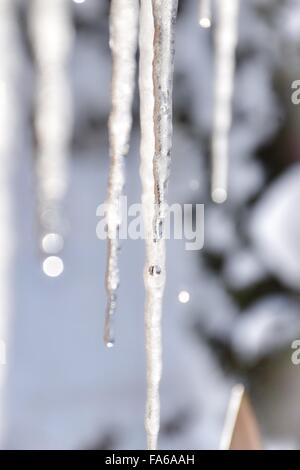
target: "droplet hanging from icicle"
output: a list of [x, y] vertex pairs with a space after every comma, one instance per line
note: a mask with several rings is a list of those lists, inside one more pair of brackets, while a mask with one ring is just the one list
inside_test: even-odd
[[239, 0], [216, 0], [216, 6], [217, 20], [215, 34], [215, 66], [214, 89], [214, 114], [212, 144], [212, 200], [217, 203], [222, 203], [227, 199], [228, 189], [227, 190], [228, 182], [229, 134], [232, 120], [232, 99], [234, 83], [235, 61], [235, 53], [238, 35], [238, 22]]
[[206, 28], [210, 28], [211, 24], [212, 4], [211, 6], [212, 0], [199, 0], [199, 23], [201, 27]]
[[64, 244], [65, 226], [63, 211], [63, 201], [66, 193], [68, 181], [68, 162], [72, 129], [72, 109], [69, 76], [67, 70], [73, 35], [70, 6], [69, 2], [65, 0], [52, 0], [48, 2], [41, 0], [33, 0], [30, 9], [33, 46], [37, 64], [37, 88], [35, 125], [37, 140], [37, 160], [36, 164], [38, 217], [40, 244], [44, 256], [43, 269], [46, 275], [54, 277], [62, 273], [63, 269], [63, 263], [60, 254]]
[[125, 180], [124, 160], [129, 148], [129, 141], [132, 122], [132, 103], [133, 99], [136, 64], [135, 56], [137, 44], [139, 0], [112, 0], [110, 14], [110, 44], [112, 55], [112, 107], [109, 122], [110, 168], [108, 191], [107, 208], [108, 247], [106, 276], [107, 304], [105, 316], [104, 339], [106, 345], [111, 348], [114, 344], [113, 319], [116, 309], [117, 291], [119, 284], [119, 268], [118, 264], [119, 250], [119, 230], [121, 222], [121, 201]]

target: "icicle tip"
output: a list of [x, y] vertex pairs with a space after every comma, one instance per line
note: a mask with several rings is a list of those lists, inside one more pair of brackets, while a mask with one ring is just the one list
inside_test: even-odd
[[217, 188], [212, 191], [212, 199], [215, 203], [220, 204], [224, 203], [227, 199], [227, 191], [223, 188]]

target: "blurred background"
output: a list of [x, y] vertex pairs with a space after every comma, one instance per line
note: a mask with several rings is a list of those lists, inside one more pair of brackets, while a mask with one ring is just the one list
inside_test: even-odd
[[[111, 62], [108, 31], [109, 0], [66, 0], [68, 37], [59, 36], [63, 30], [47, 29], [47, 13], [34, 36], [30, 0], [0, 0], [0, 186], [0, 339], [6, 346], [6, 363], [0, 366], [0, 446], [5, 449], [144, 449], [145, 364], [143, 311], [144, 297], [143, 276], [144, 246], [142, 241], [124, 240], [120, 257], [121, 279], [116, 326], [116, 347], [108, 351], [102, 343], [102, 334], [105, 303], [104, 279], [106, 260], [106, 243], [96, 238], [96, 207], [105, 200], [109, 166], [107, 123], [110, 106]], [[245, 384], [253, 404], [267, 449], [300, 449], [300, 368], [291, 362], [291, 343], [300, 337], [300, 107], [291, 103], [292, 82], [300, 78], [300, 5], [298, 0], [242, 0], [241, 5], [230, 153], [229, 200], [221, 207], [210, 202], [210, 140], [212, 127], [213, 33], [198, 26], [198, 0], [180, 0], [176, 37], [173, 160], [169, 191], [169, 203], [205, 203], [205, 246], [200, 252], [185, 251], [183, 241], [168, 241], [168, 273], [164, 307], [163, 330], [164, 363], [161, 390], [161, 430], [159, 447], [163, 449], [218, 449], [231, 387], [240, 381]], [[46, 141], [52, 124], [64, 146], [68, 147], [69, 161], [61, 170], [68, 183], [61, 199], [65, 234], [62, 264], [46, 267], [39, 245], [38, 194], [41, 176], [37, 169], [41, 134]], [[62, 90], [56, 109], [61, 119], [44, 126], [44, 134], [37, 132], [37, 100], [44, 57], [55, 62], [57, 53], [65, 74], [55, 85]], [[127, 160], [127, 196], [131, 203], [140, 201], [141, 186], [139, 176], [139, 102], [136, 94], [131, 145]], [[181, 291], [189, 292], [189, 302], [182, 303]], [[65, 57], [57, 52], [64, 38]], [[47, 37], [44, 43], [38, 42], [44, 31]]]

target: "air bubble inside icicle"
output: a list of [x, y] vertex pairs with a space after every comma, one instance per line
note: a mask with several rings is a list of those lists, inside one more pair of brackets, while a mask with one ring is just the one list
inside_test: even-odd
[[152, 4], [147, 0], [141, 0], [140, 27], [140, 64], [141, 142], [141, 166], [140, 170], [143, 190], [142, 198], [146, 239], [146, 259], [144, 277], [146, 293], [145, 316], [147, 371], [147, 396], [145, 421], [148, 449], [153, 450], [157, 449], [157, 444], [160, 422], [160, 407], [159, 388], [162, 370], [161, 345], [161, 327], [162, 305], [166, 274], [165, 259], [165, 242], [163, 238], [166, 195], [171, 155], [172, 133], [172, 92], [174, 49], [174, 30], [177, 11], [177, 0], [168, 2], [153, 0]]
[[110, 162], [110, 169], [107, 205], [108, 248], [106, 277], [107, 305], [105, 317], [104, 338], [105, 344], [109, 347], [114, 345], [113, 320], [116, 308], [117, 292], [119, 284], [119, 269], [118, 265], [119, 243], [119, 230], [121, 222], [121, 210], [120, 203], [125, 181], [124, 160], [128, 151], [130, 134], [132, 122], [132, 105], [134, 89], [135, 71], [135, 57], [137, 45], [137, 35], [139, 4], [139, 0], [112, 0], [110, 14], [110, 44], [112, 55], [112, 107], [109, 122]]
[[220, 203], [224, 202], [227, 198], [228, 174], [228, 157], [229, 135], [232, 118], [232, 99], [234, 83], [235, 59], [235, 52], [238, 34], [238, 22], [239, 0], [216, 0], [217, 22], [215, 36], [215, 74], [214, 97], [214, 116], [212, 146], [212, 198], [215, 202]]

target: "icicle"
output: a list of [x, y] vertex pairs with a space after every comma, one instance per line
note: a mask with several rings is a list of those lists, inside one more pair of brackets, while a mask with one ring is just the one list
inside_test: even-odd
[[152, 0], [155, 32], [154, 37], [153, 86], [154, 84], [154, 116], [155, 150], [153, 166], [155, 189], [155, 195], [154, 238], [157, 241], [163, 238], [164, 210], [171, 158], [172, 134], [172, 104], [173, 72], [174, 54], [175, 50], [174, 45], [174, 31], [177, 13], [178, 0], [171, 0], [167, 2], [160, 0]]
[[8, 349], [10, 337], [10, 320], [13, 316], [12, 307], [14, 301], [12, 289], [12, 273], [11, 273], [15, 242], [13, 221], [14, 217], [14, 198], [13, 194], [15, 174], [18, 162], [16, 156], [19, 150], [20, 136], [19, 116], [21, 115], [19, 104], [21, 100], [17, 95], [19, 66], [21, 62], [18, 32], [18, 20], [15, 3], [10, 0], [0, 0], [0, 127], [1, 131], [0, 142], [0, 216], [1, 220], [0, 241], [1, 262], [0, 267], [0, 386], [0, 446], [3, 450], [5, 440], [7, 399], [6, 380], [9, 367], [6, 363], [6, 353]]
[[108, 211], [107, 215], [108, 237], [108, 250], [106, 280], [106, 287], [108, 299], [105, 317], [104, 342], [108, 347], [112, 347], [114, 343], [113, 326], [113, 319], [116, 307], [116, 294], [119, 283], [118, 255], [119, 249], [119, 228], [121, 223], [120, 204], [120, 199], [122, 195], [125, 180], [124, 167], [124, 159], [128, 151], [132, 119], [131, 111], [134, 91], [135, 69], [135, 57], [137, 45], [137, 35], [139, 4], [139, 0], [111, 0], [110, 23], [110, 45], [112, 53], [112, 107], [109, 122], [110, 156], [111, 160], [108, 193]]
[[38, 67], [37, 84], [36, 117], [37, 153], [38, 216], [42, 250], [46, 258], [43, 264], [45, 275], [54, 276], [60, 275], [64, 267], [61, 258], [57, 256], [63, 247], [65, 225], [63, 221], [62, 208], [63, 200], [67, 188], [68, 164], [68, 157], [72, 128], [72, 112], [70, 86], [66, 69], [68, 62], [72, 40], [73, 32], [71, 20], [70, 3], [66, 0], [33, 0], [31, 7], [31, 20], [33, 44]]
[[235, 51], [238, 34], [238, 22], [239, 0], [233, 0], [227, 1], [221, 0], [217, 0], [217, 12], [218, 16], [217, 20], [215, 44], [216, 44], [215, 63], [214, 115], [212, 150], [212, 199], [217, 203], [223, 203], [227, 198], [228, 162], [228, 145], [232, 116], [231, 102], [232, 98], [234, 82], [235, 56]]
[[146, 293], [145, 316], [147, 367], [147, 397], [145, 423], [149, 450], [156, 450], [160, 423], [160, 410], [159, 387], [162, 369], [161, 348], [161, 325], [162, 305], [166, 274], [165, 263], [165, 242], [163, 237], [164, 225], [166, 193], [171, 155], [172, 133], [172, 93], [174, 46], [174, 28], [177, 12], [177, 1], [165, 2], [161, 0], [152, 0], [152, 7], [148, 0], [141, 0], [140, 32], [140, 89], [141, 111], [141, 174], [143, 190], [142, 200], [143, 204], [146, 239], [146, 263], [144, 275]]
[[206, 28], [210, 28], [211, 24], [211, 7], [212, 9], [211, 2], [213, 0], [199, 0], [199, 23], [201, 27]]
[[161, 373], [161, 334], [160, 329], [161, 307], [161, 298], [163, 294], [164, 282], [161, 276], [155, 276], [153, 267], [158, 263], [156, 245], [153, 239], [154, 194], [153, 159], [155, 150], [154, 129], [153, 117], [154, 109], [153, 80], [153, 49], [154, 27], [151, 1], [147, 0], [141, 0], [139, 48], [140, 47], [139, 81], [140, 97], [141, 141], [140, 151], [141, 157], [140, 173], [142, 184], [142, 199], [146, 245], [146, 259], [144, 277], [146, 295], [145, 308], [145, 322], [147, 369], [147, 399], [145, 424], [149, 449], [156, 449], [159, 427], [159, 384]]

